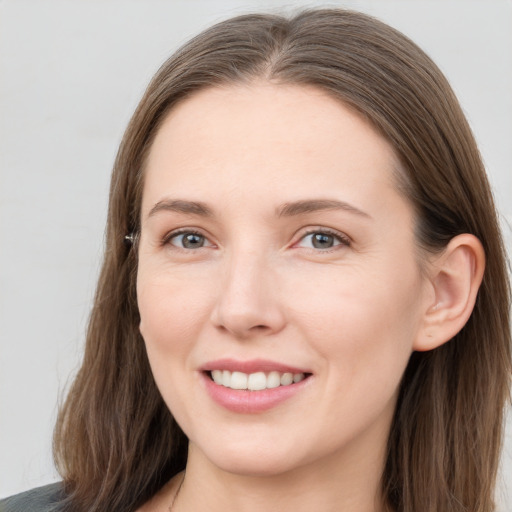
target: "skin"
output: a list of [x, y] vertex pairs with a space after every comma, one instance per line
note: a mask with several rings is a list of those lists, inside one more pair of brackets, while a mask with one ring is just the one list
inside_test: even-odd
[[[380, 511], [379, 490], [386, 445], [399, 383], [412, 350], [434, 338], [442, 309], [436, 302], [435, 282], [419, 263], [413, 232], [414, 218], [412, 206], [398, 191], [393, 177], [401, 170], [390, 145], [368, 124], [341, 103], [315, 88], [255, 82], [249, 85], [206, 89], [177, 105], [165, 119], [153, 143], [146, 166], [142, 206], [137, 290], [141, 321], [140, 326], [155, 380], [169, 408], [190, 440], [187, 473], [173, 510], [306, 511]], [[258, 414], [234, 413], [215, 403], [206, 392], [200, 367], [209, 361], [227, 357], [239, 360], [262, 358], [306, 369], [311, 374], [301, 391], [274, 408]], [[284, 205], [303, 200], [338, 200], [351, 206], [282, 215], [276, 213]], [[179, 476], [140, 510], [167, 510], [178, 485]], [[212, 213], [208, 217], [196, 211], [180, 212], [161, 206], [173, 200], [205, 203]], [[183, 248], [183, 237], [171, 235], [181, 228], [199, 233], [202, 248]], [[311, 232], [328, 234], [332, 248], [314, 247]], [[438, 320], [426, 322], [428, 314]]]

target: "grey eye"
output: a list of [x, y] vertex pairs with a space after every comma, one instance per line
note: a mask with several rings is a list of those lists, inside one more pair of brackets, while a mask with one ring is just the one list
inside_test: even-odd
[[184, 233], [178, 234], [172, 237], [170, 241], [172, 245], [183, 248], [190, 249], [195, 249], [203, 247], [209, 245], [206, 238], [202, 235], [195, 233], [188, 232], [190, 233]]
[[323, 249], [330, 248], [334, 246], [336, 241], [334, 236], [329, 234], [323, 233], [312, 233], [311, 236], [311, 243], [314, 248]]
[[349, 247], [350, 243], [342, 234], [337, 234], [319, 230], [310, 232], [303, 236], [297, 245], [297, 247], [302, 247], [312, 249], [326, 250], [334, 248], [341, 245]]

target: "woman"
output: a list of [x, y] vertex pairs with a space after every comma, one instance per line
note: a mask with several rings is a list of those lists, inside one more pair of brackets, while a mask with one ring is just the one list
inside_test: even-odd
[[246, 510], [471, 511], [493, 511], [493, 495], [511, 367], [509, 310], [510, 300], [504, 253], [490, 190], [472, 134], [448, 83], [428, 57], [403, 35], [366, 15], [340, 10], [311, 10], [288, 19], [270, 15], [246, 15], [216, 25], [188, 43], [164, 64], [149, 86], [126, 131], [112, 176], [106, 252], [90, 322], [83, 364], [61, 412], [55, 434], [55, 456], [64, 484], [9, 501], [12, 511], [34, 501], [57, 510], [137, 510], [141, 511]]

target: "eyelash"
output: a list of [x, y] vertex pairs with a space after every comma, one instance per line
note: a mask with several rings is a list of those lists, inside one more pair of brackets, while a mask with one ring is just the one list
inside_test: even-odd
[[183, 228], [178, 230], [170, 232], [164, 236], [160, 244], [164, 246], [167, 245], [173, 245], [174, 248], [180, 250], [188, 251], [191, 250], [184, 247], [175, 246], [171, 243], [172, 239], [181, 235], [194, 235], [202, 237], [206, 240], [209, 239], [201, 232], [192, 228]]
[[[299, 240], [291, 246], [295, 247], [308, 236], [316, 234], [328, 235], [331, 236], [340, 243], [327, 249], [307, 248], [317, 253], [330, 253], [340, 249], [340, 247], [349, 247], [351, 244], [351, 240], [345, 235], [337, 231], [326, 228], [315, 228], [307, 231], [300, 236]], [[161, 242], [161, 246], [172, 245], [176, 249], [185, 251], [198, 250], [196, 249], [188, 249], [184, 247], [180, 247], [171, 243], [172, 239], [181, 235], [195, 235], [203, 238], [209, 242], [208, 238], [201, 232], [192, 228], [183, 228], [169, 233], [164, 236]], [[206, 246], [208, 247], [216, 245], [210, 242], [210, 243], [212, 245]], [[204, 247], [199, 247], [199, 249], [203, 248]]]
[[323, 228], [318, 228], [310, 229], [300, 236], [299, 241], [292, 245], [296, 246], [307, 237], [311, 235], [318, 234], [333, 236], [332, 237], [340, 243], [338, 244], [326, 249], [308, 248], [316, 253], [331, 253], [344, 247], [350, 247], [351, 241], [347, 236], [337, 231], [322, 227]]

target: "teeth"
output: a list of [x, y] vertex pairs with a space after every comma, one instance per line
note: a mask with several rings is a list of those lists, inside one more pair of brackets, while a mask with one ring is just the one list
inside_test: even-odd
[[223, 385], [223, 371], [221, 370], [213, 370], [211, 373], [211, 375], [215, 383]]
[[293, 374], [291, 373], [283, 373], [285, 374], [281, 375], [280, 381], [281, 385], [285, 386], [288, 385], [292, 384], [293, 380]]
[[270, 388], [275, 388], [280, 386], [281, 384], [281, 376], [278, 371], [274, 371], [269, 373], [266, 380], [266, 387], [272, 389]]
[[302, 381], [305, 377], [305, 373], [282, 373], [274, 371], [268, 373], [260, 372], [249, 374], [237, 371], [233, 372], [226, 370], [212, 370], [211, 374], [213, 381], [217, 384], [237, 390], [246, 390], [255, 391], [276, 388], [280, 386], [287, 386]]
[[267, 385], [267, 378], [264, 372], [260, 372], [250, 374], [247, 380], [247, 389], [254, 391], [266, 389]]
[[241, 372], [233, 372], [231, 375], [230, 387], [233, 389], [242, 390], [247, 388], [248, 379], [247, 374], [245, 374]]

